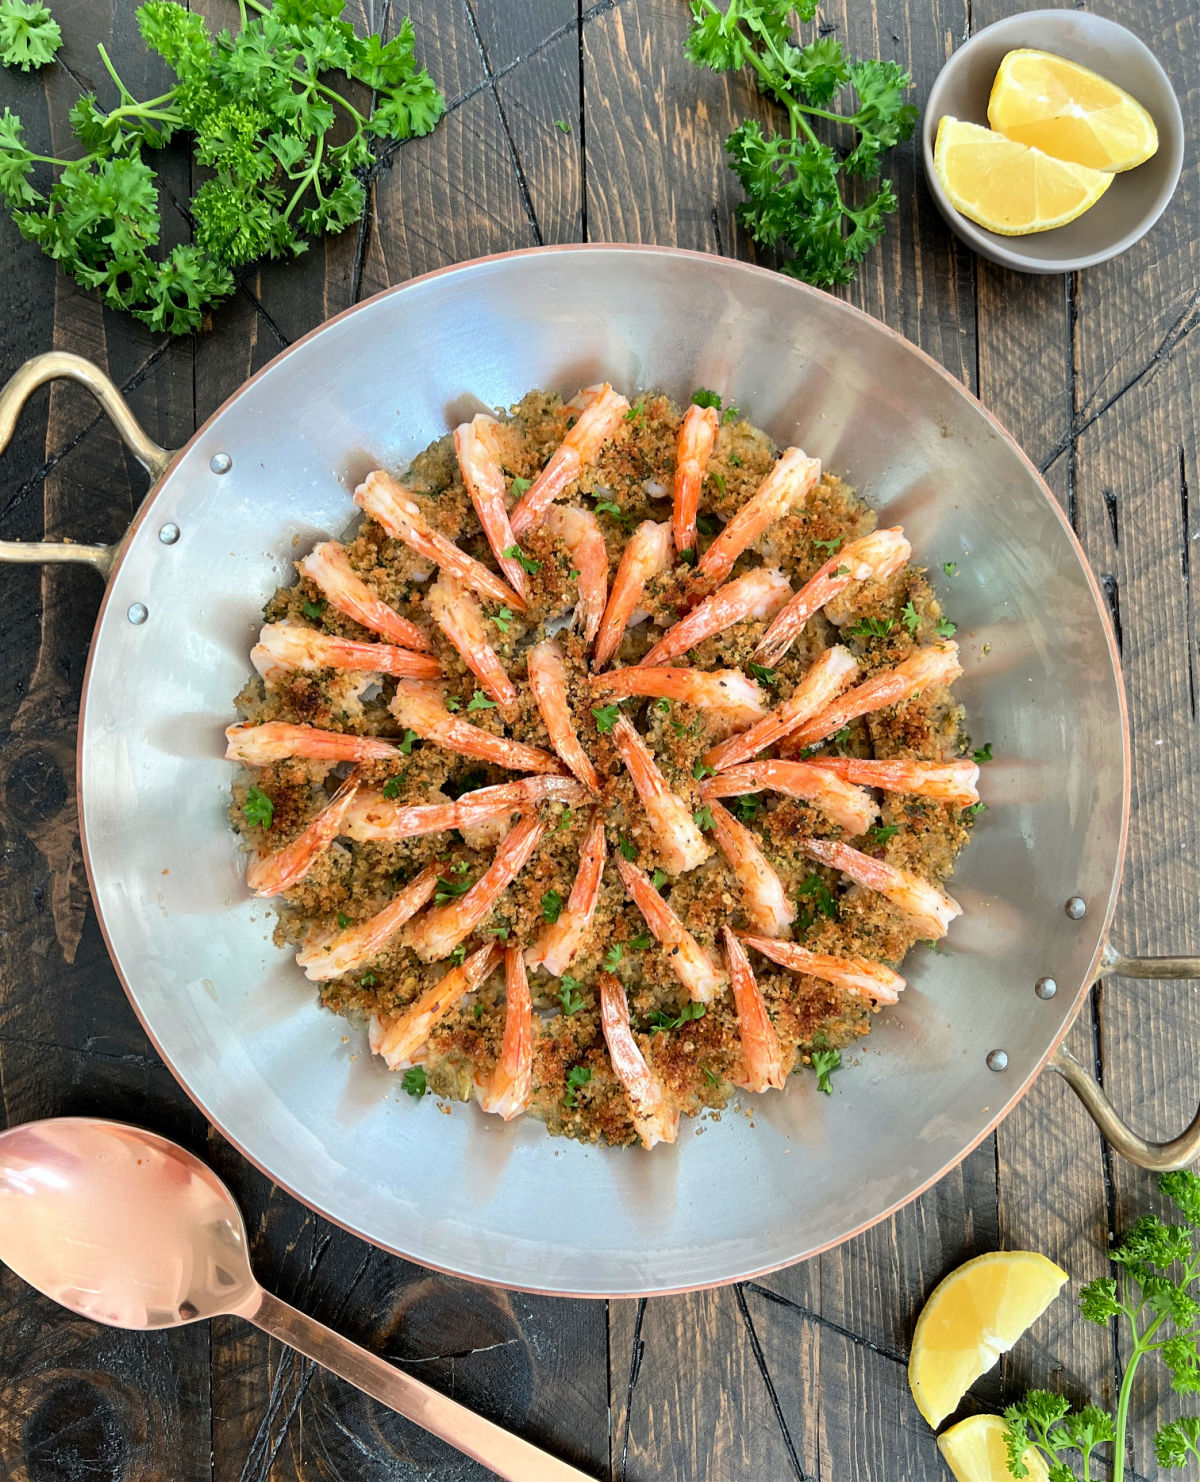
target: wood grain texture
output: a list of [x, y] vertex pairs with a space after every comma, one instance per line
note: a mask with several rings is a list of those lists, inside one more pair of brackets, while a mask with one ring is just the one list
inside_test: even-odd
[[[90, 571], [5, 572], [6, 619], [0, 634], [0, 1092], [6, 1122], [77, 1110], [125, 1117], [167, 1132], [210, 1159], [246, 1208], [255, 1264], [280, 1294], [462, 1400], [611, 1482], [743, 1482], [744, 1478], [941, 1482], [947, 1475], [909, 1395], [904, 1370], [914, 1317], [933, 1283], [960, 1260], [997, 1245], [1043, 1249], [1081, 1280], [1103, 1272], [1106, 1235], [1153, 1200], [1152, 1180], [1112, 1161], [1065, 1088], [1047, 1076], [963, 1166], [891, 1220], [815, 1261], [734, 1289], [641, 1303], [570, 1303], [472, 1287], [373, 1250], [283, 1196], [205, 1126], [148, 1046], [112, 971], [83, 885], [74, 816], [73, 741], [84, 658], [100, 591]], [[683, 0], [355, 0], [356, 22], [390, 29], [410, 10], [420, 57], [448, 98], [449, 114], [432, 136], [387, 149], [371, 175], [369, 220], [294, 261], [249, 268], [206, 334], [168, 343], [99, 308], [0, 218], [0, 374], [53, 342], [109, 366], [153, 436], [176, 445], [251, 373], [326, 317], [407, 277], [486, 252], [582, 238], [670, 243], [754, 259], [735, 216], [740, 191], [724, 160], [723, 137], [744, 117], [770, 114], [747, 81], [697, 71], [682, 54], [689, 19]], [[1197, 628], [1191, 569], [1200, 555], [1199, 204], [1194, 166], [1155, 231], [1122, 258], [1075, 278], [1022, 279], [974, 260], [941, 225], [923, 184], [915, 142], [888, 160], [902, 207], [845, 297], [912, 337], [995, 410], [1041, 468], [1073, 521], [1120, 625], [1134, 739], [1134, 817], [1117, 937], [1129, 951], [1197, 951]], [[241, 1323], [230, 1321], [148, 1338], [64, 1320], [6, 1273], [0, 1279], [0, 1475], [21, 1482], [82, 1478], [238, 1482], [478, 1482], [483, 1470]], [[57, 387], [32, 399], [2, 466], [0, 535], [114, 539], [140, 500], [146, 480], [78, 388]], [[1139, 1128], [1169, 1136], [1190, 1116], [1200, 1089], [1195, 1053], [1196, 987], [1109, 982], [1068, 1039]], [[65, 111], [82, 87], [109, 86], [94, 53], [102, 38], [135, 91], [156, 81], [126, 0], [57, 0], [65, 64], [29, 78], [0, 73], [0, 100], [20, 112], [35, 148], [62, 147]], [[913, 71], [918, 105], [948, 53], [972, 30], [1023, 7], [1012, 0], [881, 0], [871, 8], [834, 0], [818, 18], [854, 51], [895, 58]], [[1120, 1375], [1121, 1353], [1063, 1297], [963, 1407], [993, 1409], [1031, 1382], [1107, 1400]], [[1181, 0], [1106, 0], [1099, 9], [1136, 29], [1163, 60], [1181, 97], [1194, 161], [1200, 97], [1198, 14]], [[166, 161], [171, 190], [181, 202], [193, 184], [184, 151]], [[1180, 1407], [1137, 1395], [1139, 1431]], [[236, 13], [232, 0], [200, 0], [218, 24]], [[187, 220], [170, 206], [165, 237], [182, 239]], [[1140, 1442], [1133, 1463], [1152, 1476], [1152, 1457]]]

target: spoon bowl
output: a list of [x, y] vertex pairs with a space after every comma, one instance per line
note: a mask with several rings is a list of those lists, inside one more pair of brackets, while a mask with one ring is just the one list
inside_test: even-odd
[[204, 1163], [183, 1148], [149, 1131], [113, 1121], [76, 1117], [27, 1123], [0, 1133], [0, 1259], [37, 1290], [77, 1314], [111, 1326], [139, 1330], [170, 1328], [219, 1315], [239, 1315], [513, 1482], [590, 1482], [585, 1474], [451, 1400], [265, 1291], [252, 1274], [245, 1223], [231, 1192]]

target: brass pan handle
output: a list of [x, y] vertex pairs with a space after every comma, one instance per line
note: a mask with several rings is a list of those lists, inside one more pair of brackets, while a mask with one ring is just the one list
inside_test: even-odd
[[[23, 405], [37, 388], [54, 379], [70, 379], [84, 386], [96, 398], [130, 451], [155, 481], [164, 473], [175, 455], [154, 442], [137, 421], [118, 387], [105, 372], [84, 357], [65, 351], [54, 351], [32, 358], [21, 365], [0, 392], [0, 453], [8, 445]], [[107, 579], [125, 537], [109, 546], [53, 542], [0, 541], [0, 562], [31, 563], [72, 562], [90, 564]]]
[[[1137, 1166], [1160, 1172], [1183, 1168], [1200, 1156], [1200, 1108], [1187, 1130], [1168, 1142], [1154, 1142], [1137, 1135], [1122, 1118], [1094, 1078], [1064, 1047], [1060, 1046], [1049, 1065], [1065, 1079], [1093, 1119], [1104, 1138], [1116, 1152]], [[1110, 945], [1105, 947], [1100, 966], [1100, 975], [1110, 974], [1141, 979], [1200, 979], [1200, 957], [1149, 957], [1125, 956]]]

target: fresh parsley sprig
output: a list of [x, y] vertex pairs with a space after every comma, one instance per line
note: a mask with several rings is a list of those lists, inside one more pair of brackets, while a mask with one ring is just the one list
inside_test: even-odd
[[61, 30], [48, 8], [38, 0], [0, 0], [0, 64], [26, 72], [51, 63], [61, 44]]
[[[1169, 1370], [1171, 1386], [1179, 1394], [1200, 1394], [1200, 1237], [1200, 1177], [1186, 1170], [1162, 1175], [1158, 1187], [1186, 1217], [1187, 1225], [1171, 1224], [1152, 1215], [1140, 1217], [1110, 1254], [1119, 1275], [1086, 1283], [1080, 1293], [1080, 1309], [1085, 1319], [1105, 1327], [1114, 1318], [1128, 1321], [1131, 1339], [1114, 1417], [1093, 1404], [1074, 1410], [1066, 1399], [1041, 1390], [1030, 1391], [1021, 1402], [1006, 1409], [1008, 1465], [1014, 1479], [1030, 1475], [1022, 1458], [1030, 1445], [1045, 1453], [1052, 1482], [1076, 1482], [1077, 1474], [1067, 1458], [1077, 1451], [1085, 1480], [1093, 1475], [1092, 1454], [1098, 1446], [1112, 1445], [1111, 1482], [1124, 1482], [1130, 1404], [1136, 1375], [1143, 1356], [1157, 1351]], [[1155, 1441], [1156, 1456], [1161, 1466], [1178, 1469], [1200, 1455], [1200, 1417], [1185, 1417], [1160, 1428]]]
[[[793, 44], [793, 16], [803, 24], [813, 19], [818, 0], [729, 0], [724, 11], [712, 0], [691, 0], [693, 23], [685, 48], [693, 62], [721, 73], [751, 66], [760, 90], [785, 108], [788, 128], [764, 131], [757, 119], [744, 122], [726, 140], [727, 154], [746, 195], [740, 216], [756, 241], [784, 255], [784, 272], [824, 287], [853, 280], [858, 262], [885, 232], [886, 218], [899, 205], [890, 181], [879, 177], [881, 154], [914, 132], [917, 108], [903, 100], [912, 79], [896, 62], [871, 59], [849, 60], [834, 37], [820, 36], [802, 48]], [[817, 127], [849, 130], [852, 147], [840, 154], [817, 134]], [[834, 112], [830, 106], [845, 87], [852, 90], [854, 105], [850, 112]], [[874, 182], [872, 188], [847, 200], [846, 177]]]
[[[239, 0], [241, 29], [212, 35], [204, 18], [172, 0], [147, 0], [136, 13], [143, 40], [175, 72], [175, 83], [159, 97], [139, 102], [121, 80], [102, 45], [99, 58], [117, 88], [117, 104], [106, 112], [93, 94], [84, 94], [70, 110], [71, 127], [84, 152], [74, 160], [36, 154], [25, 145], [20, 119], [6, 108], [0, 116], [0, 190], [20, 231], [111, 307], [126, 310], [155, 330], [180, 334], [199, 328], [205, 311], [234, 292], [233, 268], [263, 258], [302, 253], [321, 233], [342, 231], [360, 218], [367, 202], [362, 172], [373, 161], [375, 144], [430, 132], [445, 109], [444, 99], [415, 59], [413, 29], [407, 18], [386, 44], [376, 35], [360, 39], [337, 0], [283, 0], [274, 8], [257, 0]], [[146, 159], [177, 134], [190, 134], [196, 161], [210, 172], [188, 206], [195, 239], [159, 256], [160, 206], [155, 170]], [[343, 75], [373, 92], [375, 106], [365, 114], [328, 78]], [[51, 183], [33, 184], [39, 166], [49, 167]]]

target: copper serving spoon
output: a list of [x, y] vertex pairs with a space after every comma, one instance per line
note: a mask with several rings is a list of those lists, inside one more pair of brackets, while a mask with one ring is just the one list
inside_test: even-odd
[[177, 1144], [135, 1126], [82, 1116], [22, 1124], [0, 1134], [0, 1258], [30, 1285], [75, 1313], [111, 1326], [144, 1330], [174, 1327], [220, 1315], [238, 1315], [305, 1355], [512, 1482], [591, 1482], [584, 1474], [435, 1391], [262, 1289], [251, 1271], [244, 1220], [230, 1192], [206, 1165]]

